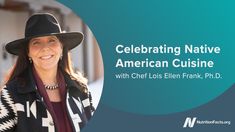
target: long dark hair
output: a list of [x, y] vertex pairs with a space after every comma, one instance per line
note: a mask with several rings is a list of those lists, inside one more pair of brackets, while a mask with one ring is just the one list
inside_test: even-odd
[[[81, 90], [86, 93], [87, 91], [87, 79], [83, 76], [81, 72], [75, 72], [72, 66], [72, 63], [70, 54], [66, 46], [63, 46], [63, 54], [62, 59], [59, 60], [58, 64], [58, 68], [63, 71], [69, 74], [72, 78], [72, 79], [76, 80], [79, 85], [81, 86]], [[9, 72], [9, 73], [5, 78], [4, 84], [5, 83], [7, 83], [12, 80], [16, 78], [17, 77], [28, 68], [31, 64], [28, 58], [29, 48], [29, 41], [28, 41], [25, 47], [20, 49], [20, 52], [16, 61], [16, 62], [12, 68]], [[63, 45], [63, 38], [57, 37], [62, 45]]]

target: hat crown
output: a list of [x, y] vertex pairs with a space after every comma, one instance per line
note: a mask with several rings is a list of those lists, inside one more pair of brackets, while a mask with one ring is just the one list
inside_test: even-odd
[[59, 24], [56, 18], [50, 14], [36, 14], [32, 16], [28, 19], [28, 20], [26, 24], [25, 31], [25, 37], [39, 36], [41, 35], [57, 33], [61, 33], [61, 29]]

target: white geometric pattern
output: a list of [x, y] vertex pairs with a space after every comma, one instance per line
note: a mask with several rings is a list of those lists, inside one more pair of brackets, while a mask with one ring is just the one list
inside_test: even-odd
[[35, 118], [37, 118], [36, 112], [37, 114], [36, 105], [36, 101], [35, 101], [31, 104], [30, 109], [30, 110]]
[[[5, 121], [0, 122], [0, 131], [7, 130], [13, 127], [14, 127], [14, 126], [17, 122], [17, 112], [16, 107], [7, 89], [5, 88], [7, 87], [4, 87], [1, 92], [0, 110], [0, 119], [8, 118], [9, 114], [10, 114], [8, 109], [5, 107], [10, 107], [10, 110], [12, 110], [14, 114], [14, 118], [13, 119], [9, 119]], [[3, 103], [4, 101], [5, 103], [5, 104]]]
[[82, 105], [79, 97], [78, 100], [73, 97], [72, 98], [81, 112], [83, 111]]
[[90, 106], [90, 102], [89, 98], [86, 99], [82, 101], [84, 107]]
[[48, 132], [55, 132], [54, 125], [54, 123], [51, 115], [47, 109], [47, 118], [42, 118], [42, 125], [43, 127], [47, 127], [48, 128]]
[[20, 104], [21, 103], [17, 103], [15, 104], [17, 111], [21, 112], [25, 112], [24, 105]]
[[15, 114], [16, 114], [16, 108], [12, 99], [10, 96], [10, 94], [9, 94], [7, 89], [6, 88], [5, 86], [2, 90], [2, 94], [1, 92], [2, 96], [1, 95], [2, 98], [1, 99], [6, 101], [8, 105], [8, 107], [9, 105]]
[[7, 117], [9, 112], [6, 108], [2, 103], [0, 100], [0, 118], [2, 118]]
[[82, 121], [79, 115], [78, 114], [74, 114], [70, 106], [69, 104], [68, 106], [69, 102], [69, 95], [67, 94], [66, 104], [68, 109], [68, 111], [72, 120], [73, 124], [74, 127], [76, 132], [80, 132], [80, 128], [79, 123], [83, 122]]
[[0, 130], [2, 131], [7, 130], [11, 128], [15, 125], [16, 121], [15, 123], [16, 119], [16, 118], [9, 120], [1, 123], [0, 126]]
[[37, 109], [36, 104], [36, 100], [30, 105], [29, 101], [26, 101], [26, 113], [27, 117], [30, 117], [30, 112], [33, 114], [34, 118], [37, 118], [36, 112], [37, 114], [37, 110], [36, 107]]

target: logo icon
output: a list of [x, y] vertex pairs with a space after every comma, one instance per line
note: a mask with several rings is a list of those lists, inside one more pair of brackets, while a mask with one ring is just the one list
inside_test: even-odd
[[194, 117], [193, 118], [187, 117], [185, 120], [183, 127], [184, 128], [189, 127], [190, 128], [194, 127], [194, 125], [196, 121], [196, 119], [198, 118]]

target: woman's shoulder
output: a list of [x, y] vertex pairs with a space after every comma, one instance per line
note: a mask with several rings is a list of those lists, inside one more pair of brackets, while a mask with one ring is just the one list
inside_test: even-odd
[[87, 80], [85, 78], [78, 74], [70, 74], [66, 72], [63, 72], [64, 78], [67, 86], [74, 86], [76, 87], [83, 92], [86, 92], [88, 86], [87, 85]]
[[21, 87], [25, 87], [29, 86], [29, 84], [33, 82], [33, 81], [27, 72], [26, 71], [20, 74], [16, 77], [12, 79], [7, 82], [6, 83], [4, 86], [9, 92], [14, 93], [20, 91], [18, 90], [23, 88]]
[[8, 87], [15, 87], [22, 86], [28, 81], [29, 81], [27, 76], [25, 76], [21, 74], [21, 75], [18, 76], [10, 80], [5, 84], [7, 88]]
[[19, 86], [20, 87], [19, 83], [21, 82], [17, 79], [14, 79], [9, 81], [3, 86], [2, 85], [1, 92], [2, 93], [4, 91], [12, 95], [16, 95], [17, 94], [17, 90]]

